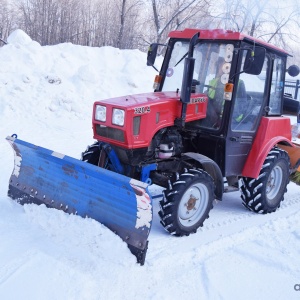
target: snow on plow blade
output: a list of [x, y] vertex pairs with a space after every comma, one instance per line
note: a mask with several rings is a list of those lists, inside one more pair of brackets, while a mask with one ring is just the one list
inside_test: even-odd
[[6, 137], [14, 151], [14, 169], [9, 182], [8, 196], [22, 204], [29, 203], [44, 204], [48, 207], [56, 208], [65, 212], [95, 219], [110, 229], [118, 235], [127, 243], [130, 250], [137, 258], [138, 262], [143, 265], [147, 250], [148, 238], [152, 221], [152, 200], [145, 183], [127, 177], [61, 154], [23, 141], [13, 137]]

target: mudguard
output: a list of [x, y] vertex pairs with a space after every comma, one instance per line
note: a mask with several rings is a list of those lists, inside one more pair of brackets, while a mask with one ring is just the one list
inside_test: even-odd
[[6, 137], [7, 141], [11, 144], [14, 151], [14, 169], [9, 182], [8, 196], [22, 204], [29, 203], [44, 204], [48, 207], [55, 208], [71, 214], [76, 214], [82, 217], [90, 217], [100, 222], [117, 234], [126, 242], [140, 264], [144, 263], [152, 220], [152, 198], [148, 191], [147, 184], [101, 168], [59, 153], [34, 145], [13, 137]]

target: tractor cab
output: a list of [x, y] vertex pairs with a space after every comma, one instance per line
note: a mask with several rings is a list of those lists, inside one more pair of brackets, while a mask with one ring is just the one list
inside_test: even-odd
[[[184, 127], [188, 130], [194, 130], [198, 132], [198, 139], [194, 143], [195, 147], [201, 150], [201, 154], [206, 155], [218, 163], [224, 176], [229, 177], [241, 174], [261, 122], [262, 118], [281, 117], [283, 105], [283, 91], [287, 59], [288, 53], [276, 47], [237, 32], [221, 30], [199, 30], [187, 29], [183, 31], [175, 31], [170, 33], [170, 39], [167, 46], [161, 70], [156, 79], [155, 91], [181, 91], [184, 86], [190, 87], [190, 92], [205, 95], [208, 99], [206, 118], [186, 123]], [[153, 65], [158, 45], [151, 45], [148, 54], [148, 65]], [[185, 61], [189, 55], [192, 40], [195, 33], [199, 35], [192, 48], [191, 63]], [[291, 74], [297, 75], [297, 69], [295, 66], [289, 69]], [[187, 78], [191, 78], [190, 82], [184, 84]], [[196, 151], [189, 146], [187, 151]]]

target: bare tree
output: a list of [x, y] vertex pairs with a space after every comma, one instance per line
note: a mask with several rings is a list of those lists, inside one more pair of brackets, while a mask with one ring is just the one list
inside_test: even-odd
[[223, 11], [215, 15], [214, 23], [219, 27], [226, 29], [230, 29], [248, 34], [248, 35], [263, 39], [268, 42], [274, 42], [278, 45], [286, 47], [289, 40], [298, 40], [298, 35], [296, 31], [292, 32], [291, 28], [296, 25], [299, 29], [300, 10], [298, 1], [292, 1], [286, 2], [274, 0], [275, 1], [261, 0], [252, 1], [240, 0], [225, 0], [223, 3]]
[[126, 0], [122, 0], [120, 15], [120, 27], [118, 36], [116, 45], [119, 49], [121, 46], [122, 41], [123, 37], [125, 24], [125, 17], [126, 9], [125, 11], [126, 4]]
[[4, 41], [6, 40], [8, 36], [10, 31], [12, 30], [12, 26], [13, 12], [9, 4], [6, 0], [0, 0], [1, 11], [0, 12], [0, 38], [3, 44], [7, 43]]
[[138, 36], [137, 29], [140, 22], [141, 16], [140, 12], [141, 12], [143, 1], [139, 0], [119, 0], [118, 6], [118, 10], [120, 15], [119, 18], [120, 22], [119, 29], [116, 41], [115, 46], [122, 49], [127, 48], [131, 48], [131, 45], [136, 39], [137, 34]]
[[251, 1], [245, 0], [84, 0], [0, 0], [1, 9], [0, 14], [0, 38], [6, 38], [12, 30], [18, 28], [22, 29], [34, 39], [43, 45], [48, 45], [66, 42], [91, 46], [103, 46], [107, 45], [125, 49], [138, 48], [145, 51], [150, 42], [156, 42], [165, 43], [169, 32], [173, 30], [180, 30], [187, 27], [198, 28], [221, 28], [235, 30], [259, 38], [290, 50], [296, 54], [299, 43], [298, 33], [300, 26], [300, 5], [299, 0], [280, 1], [256, 0]]
[[43, 45], [51, 44], [52, 42], [53, 30], [53, 26], [57, 24], [55, 21], [57, 13], [58, 8], [57, 3], [53, 0], [28, 0], [20, 2], [18, 7], [22, 15], [23, 29], [34, 39], [39, 42]]
[[162, 0], [151, 0], [152, 11], [153, 15], [152, 18], [154, 25], [156, 38], [155, 39], [158, 43], [166, 40], [168, 32], [171, 30], [177, 30], [182, 28], [190, 22], [191, 24], [200, 23], [199, 20], [205, 16], [209, 16], [209, 7], [210, 9], [209, 1], [201, 0], [176, 0], [172, 1]]
[[[266, 0], [256, 0], [252, 1], [242, 0], [223, 0], [223, 2], [212, 0], [215, 8], [219, 5], [218, 9], [214, 10], [212, 24], [213, 27], [228, 29], [244, 33], [274, 44], [287, 50], [291, 53], [299, 57], [300, 52], [298, 50], [300, 42], [299, 41], [298, 33], [300, 26], [300, 4], [298, 0], [292, 0], [284, 1], [274, 0], [270, 1]], [[293, 58], [293, 63], [297, 62], [297, 58]], [[300, 60], [298, 57], [298, 61], [300, 64]]]

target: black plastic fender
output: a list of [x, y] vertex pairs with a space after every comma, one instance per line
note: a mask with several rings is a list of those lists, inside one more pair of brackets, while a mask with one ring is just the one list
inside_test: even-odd
[[201, 154], [192, 152], [188, 152], [183, 154], [183, 158], [186, 157], [191, 158], [199, 162], [202, 166], [205, 171], [213, 178], [215, 186], [215, 190], [214, 190], [216, 198], [221, 201], [224, 191], [224, 184], [222, 172], [216, 162], [206, 156], [205, 156]]

